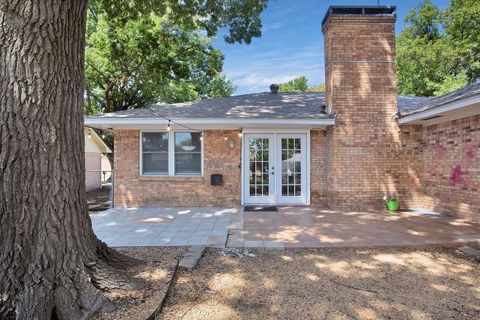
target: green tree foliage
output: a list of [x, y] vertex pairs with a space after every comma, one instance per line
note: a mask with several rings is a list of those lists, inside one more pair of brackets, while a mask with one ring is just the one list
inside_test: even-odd
[[480, 76], [480, 2], [475, 0], [452, 0], [447, 10], [442, 11], [428, 0], [424, 0], [421, 5], [411, 10], [405, 20], [408, 24], [397, 38], [397, 63], [398, 91], [402, 94], [422, 96], [435, 96], [444, 94], [463, 86], [468, 83], [475, 82]]
[[318, 85], [312, 86], [307, 89], [307, 92], [326, 92], [326, 85], [324, 84], [320, 84]]
[[444, 28], [449, 38], [451, 44], [456, 50], [456, 58], [455, 62], [457, 68], [463, 71], [468, 82], [473, 82], [480, 79], [480, 1], [476, 0], [451, 0], [449, 8], [445, 11]]
[[325, 86], [326, 85], [322, 84], [315, 86], [309, 87], [308, 84], [308, 80], [305, 76], [301, 76], [284, 83], [279, 84], [279, 92], [325, 92]]
[[308, 81], [306, 77], [305, 76], [301, 76], [284, 83], [279, 84], [279, 92], [303, 92], [307, 91], [308, 87]]
[[408, 23], [403, 32], [410, 35], [414, 38], [422, 38], [428, 41], [433, 41], [437, 39], [440, 35], [439, 30], [439, 26], [441, 22], [442, 17], [442, 13], [440, 9], [436, 5], [432, 4], [429, 0], [426, 0], [417, 8], [410, 11], [404, 21]]
[[223, 54], [211, 45], [211, 38], [219, 28], [228, 26], [228, 32], [225, 37], [225, 41], [250, 43], [253, 37], [261, 36], [261, 25], [259, 16], [266, 5], [266, 0], [238, 0], [224, 1], [220, 3], [208, 1], [190, 1], [182, 2], [170, 0], [163, 1], [139, 0], [133, 1], [91, 0], [89, 8], [86, 37], [86, 76], [85, 113], [92, 114], [144, 107], [156, 102], [172, 103], [233, 94], [234, 89], [231, 82], [221, 75], [223, 64]]

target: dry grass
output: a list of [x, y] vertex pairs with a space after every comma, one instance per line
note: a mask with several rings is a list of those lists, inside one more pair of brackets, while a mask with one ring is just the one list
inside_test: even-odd
[[480, 319], [480, 265], [451, 249], [413, 250], [392, 249], [383, 250], [327, 249], [273, 251], [257, 250], [255, 258], [223, 256], [211, 248], [194, 271], [181, 273], [160, 319], [365, 319]]
[[94, 319], [99, 320], [115, 319], [116, 320], [146, 320], [158, 306], [165, 294], [170, 280], [179, 257], [187, 250], [184, 248], [150, 248], [123, 248], [118, 250], [128, 255], [147, 262], [147, 264], [132, 270], [132, 274], [136, 277], [144, 280], [147, 284], [145, 288], [141, 290], [117, 290], [106, 293], [105, 295], [107, 302], [100, 313], [96, 315]]

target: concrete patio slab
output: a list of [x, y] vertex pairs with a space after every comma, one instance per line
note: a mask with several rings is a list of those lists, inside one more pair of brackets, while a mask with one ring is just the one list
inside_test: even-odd
[[131, 246], [187, 246], [194, 245], [224, 247], [227, 240], [228, 229], [231, 221], [232, 214], [236, 214], [241, 208], [201, 207], [180, 207], [176, 208], [158, 207], [145, 207], [143, 208], [116, 208], [97, 213], [91, 214], [93, 229], [98, 237], [112, 247]]
[[461, 246], [480, 239], [480, 225], [471, 221], [448, 216], [436, 215], [419, 215], [414, 212], [405, 212], [391, 213], [386, 211], [368, 212], [343, 212], [323, 209], [316, 207], [281, 207], [278, 212], [240, 212], [236, 214], [244, 217], [236, 217], [235, 220], [242, 223], [242, 234], [231, 234], [226, 246], [252, 248], [308, 248], [331, 247], [393, 247], [412, 246], [416, 247], [431, 246]]

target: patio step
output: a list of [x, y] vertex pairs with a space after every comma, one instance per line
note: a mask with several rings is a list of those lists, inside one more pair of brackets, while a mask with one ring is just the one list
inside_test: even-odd
[[179, 263], [179, 268], [185, 269], [189, 271], [192, 271], [195, 267], [203, 254], [205, 250], [205, 246], [191, 246], [189, 250], [182, 258]]
[[458, 249], [467, 255], [473, 257], [478, 261], [480, 261], [480, 250], [478, 250], [468, 246], [463, 246]]

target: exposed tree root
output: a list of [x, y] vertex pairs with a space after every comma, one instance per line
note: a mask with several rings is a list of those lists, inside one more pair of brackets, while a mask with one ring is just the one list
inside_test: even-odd
[[16, 294], [12, 290], [12, 295], [2, 297], [9, 305], [0, 305], [0, 319], [31, 319], [88, 320], [102, 307], [103, 297], [102, 291], [119, 290], [138, 290], [145, 287], [145, 282], [133, 276], [133, 272], [138, 266], [142, 266], [145, 262], [127, 256], [105, 246], [105, 244], [97, 240], [100, 253], [97, 260], [85, 262], [81, 256], [76, 256], [65, 260], [60, 272], [54, 268], [36, 263], [31, 264], [28, 274], [24, 276], [24, 281]]
[[[117, 269], [126, 269], [139, 266], [145, 263], [144, 261], [133, 258], [128, 256], [113, 249], [108, 247], [103, 241], [97, 240], [97, 248], [96, 257], [102, 261]], [[94, 265], [95, 261], [91, 264]]]
[[94, 286], [101, 290], [105, 291], [114, 290], [137, 290], [142, 288], [146, 285], [142, 280], [132, 277], [128, 271], [121, 269], [113, 268], [110, 264], [100, 261], [95, 264], [87, 268], [92, 278], [92, 282]]

